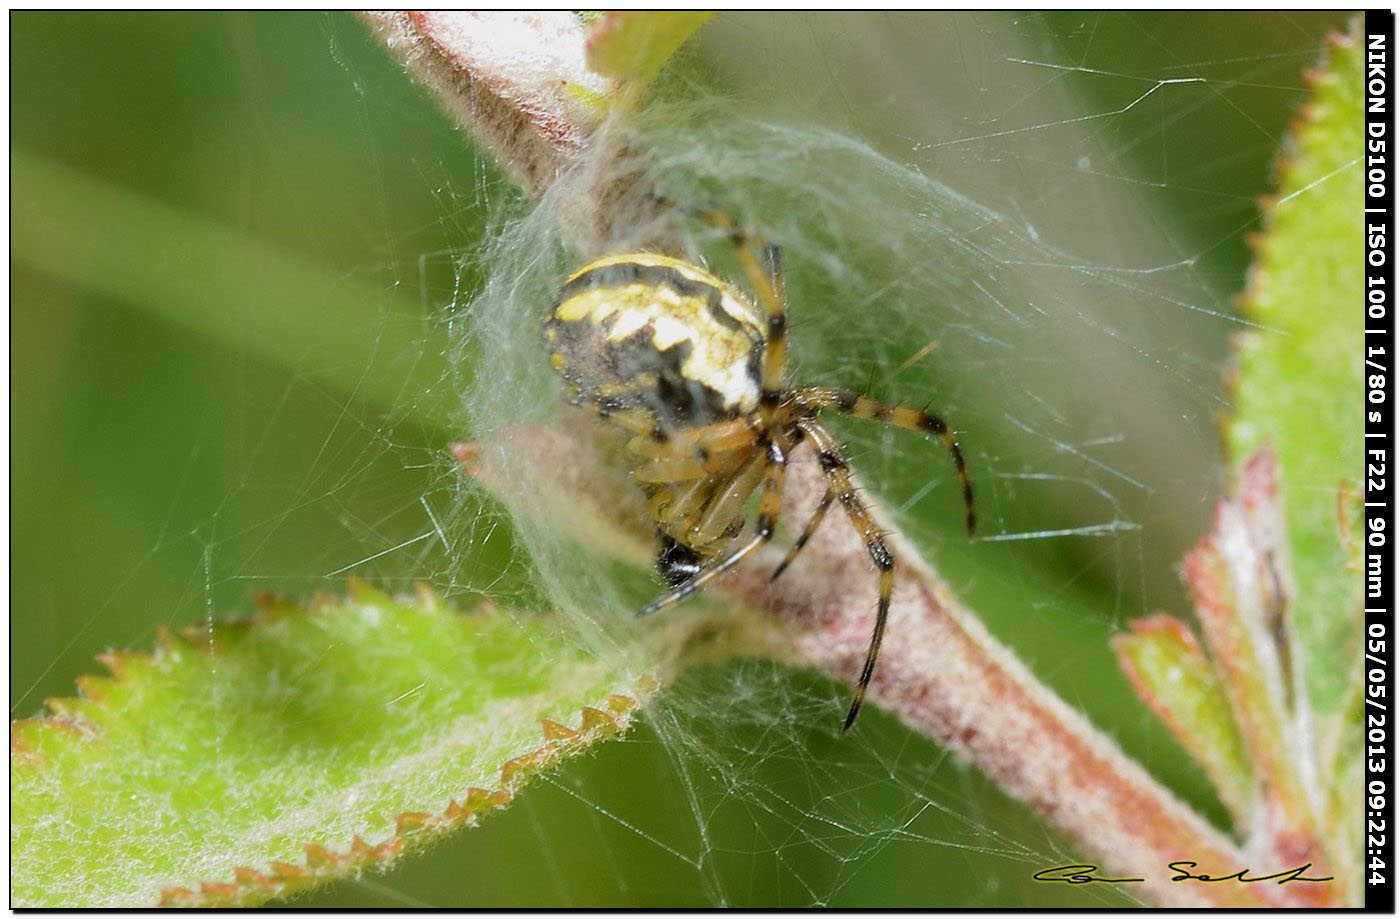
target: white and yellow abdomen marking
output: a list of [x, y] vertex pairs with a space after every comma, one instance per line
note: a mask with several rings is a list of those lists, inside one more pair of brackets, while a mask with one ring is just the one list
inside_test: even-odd
[[656, 254], [631, 254], [595, 260], [568, 278], [544, 323], [553, 366], [586, 398], [652, 411], [662, 422], [690, 426], [750, 412], [757, 407], [761, 391], [759, 374], [763, 335], [754, 310], [739, 292], [702, 269], [680, 260]]

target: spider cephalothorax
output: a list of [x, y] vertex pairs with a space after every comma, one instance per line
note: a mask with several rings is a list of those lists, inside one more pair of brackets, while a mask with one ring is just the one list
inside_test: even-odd
[[[637, 463], [635, 477], [647, 495], [659, 542], [657, 568], [673, 589], [638, 612], [643, 617], [688, 597], [771, 540], [780, 511], [787, 461], [797, 443], [809, 439], [829, 483], [823, 498], [772, 577], [776, 579], [806, 543], [832, 504], [838, 502], [863, 540], [879, 572], [879, 601], [867, 657], [844, 725], [849, 728], [859, 710], [875, 666], [890, 605], [895, 560], [853, 485], [839, 445], [818, 420], [825, 408], [939, 436], [951, 454], [961, 482], [968, 533], [976, 522], [971, 484], [956, 436], [940, 418], [921, 410], [831, 388], [784, 388], [786, 299], [777, 251], [717, 211], [698, 216], [729, 233], [754, 290], [758, 308], [737, 289], [690, 262], [660, 254], [634, 253], [597, 259], [569, 277], [544, 321], [551, 361], [574, 391], [573, 400], [634, 435], [628, 446]], [[753, 536], [733, 546], [745, 526], [746, 508], [755, 490], [760, 492]]]

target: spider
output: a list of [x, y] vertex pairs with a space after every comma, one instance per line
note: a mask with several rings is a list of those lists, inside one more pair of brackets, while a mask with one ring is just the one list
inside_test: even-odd
[[[923, 410], [833, 388], [784, 386], [787, 310], [779, 250], [720, 211], [679, 208], [726, 233], [755, 293], [755, 301], [695, 263], [660, 254], [639, 252], [599, 258], [583, 266], [565, 281], [543, 323], [551, 362], [574, 392], [570, 402], [633, 434], [627, 448], [657, 527], [657, 569], [672, 589], [637, 612], [643, 618], [686, 599], [757, 551], [772, 538], [780, 513], [788, 459], [799, 442], [810, 440], [828, 484], [823, 497], [770, 580], [776, 580], [795, 559], [834, 502], [841, 506], [879, 571], [878, 606], [868, 650], [842, 730], [850, 729], [860, 709], [875, 667], [888, 618], [896, 561], [854, 487], [840, 446], [818, 419], [825, 409], [937, 436], [950, 453], [960, 479], [967, 532], [974, 533], [975, 513], [972, 485], [956, 435], [942, 419]], [[745, 525], [747, 503], [759, 491], [754, 535], [734, 546]]]

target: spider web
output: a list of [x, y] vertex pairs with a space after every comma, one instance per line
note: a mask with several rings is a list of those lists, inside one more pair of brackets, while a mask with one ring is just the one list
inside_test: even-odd
[[[961, 431], [978, 494], [980, 535], [970, 544], [962, 533], [957, 483], [939, 446], [908, 433], [834, 420], [865, 487], [1005, 644], [1171, 787], [1219, 821], [1220, 805], [1117, 677], [1105, 639], [1129, 618], [1157, 609], [1189, 611], [1174, 565], [1204, 527], [1223, 482], [1215, 425], [1229, 405], [1221, 377], [1228, 335], [1247, 326], [1231, 308], [1247, 262], [1245, 245], [1280, 137], [1331, 18], [1257, 14], [1218, 18], [1061, 13], [1056, 15], [722, 16], [712, 23], [679, 79], [639, 132], [641, 155], [663, 189], [681, 200], [713, 202], [762, 227], [784, 250], [790, 296], [791, 379], [928, 405]], [[547, 604], [577, 623], [580, 641], [605, 645], [654, 586], [604, 577], [517, 495], [501, 504], [465, 485], [441, 449], [463, 429], [487, 443], [518, 423], [553, 421], [560, 387], [540, 357], [535, 313], [577, 258], [556, 238], [550, 206], [522, 215], [490, 167], [449, 152], [437, 115], [378, 89], [358, 26], [334, 23], [320, 35], [375, 176], [339, 215], [367, 229], [332, 229], [346, 238], [309, 244], [337, 216], [302, 207], [312, 231], [288, 232], [291, 247], [362, 254], [341, 269], [382, 289], [381, 360], [405, 378], [446, 351], [470, 376], [448, 371], [431, 391], [402, 386], [386, 400], [328, 388], [320, 369], [337, 361], [308, 344], [304, 364], [279, 377], [241, 359], [221, 364], [236, 394], [162, 491], [164, 507], [126, 571], [94, 575], [96, 598], [33, 672], [15, 677], [17, 715], [106, 645], [140, 645], [149, 623], [104, 625], [102, 613], [159, 579], [185, 623], [244, 606], [250, 589], [337, 591], [352, 572], [395, 588], [426, 579], [452, 598], [484, 593], [524, 608]], [[707, 665], [684, 675], [633, 733], [534, 788], [503, 814], [384, 877], [345, 882], [311, 902], [332, 905], [928, 906], [1121, 905], [1133, 902], [1121, 888], [1036, 885], [1032, 872], [1078, 860], [1074, 847], [973, 771], [871, 707], [852, 736], [838, 732], [849, 687], [760, 660]], [[275, 172], [292, 173], [299, 150], [270, 128], [253, 143]], [[719, 273], [738, 276], [723, 246], [699, 227], [682, 230]], [[234, 55], [252, 89], [268, 57], [235, 28]], [[191, 479], [213, 475], [213, 501], [184, 497]]]

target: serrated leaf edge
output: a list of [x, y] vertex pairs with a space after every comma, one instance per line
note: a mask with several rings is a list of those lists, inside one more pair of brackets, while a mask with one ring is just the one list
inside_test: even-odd
[[[661, 683], [645, 674], [635, 685], [635, 696], [612, 692], [595, 706], [582, 706], [577, 730], [550, 719], [541, 719], [542, 745], [500, 764], [498, 785], [491, 789], [468, 787], [459, 801], [455, 796], [440, 813], [409, 811], [395, 815], [393, 836], [372, 845], [356, 834], [343, 852], [310, 842], [303, 847], [303, 864], [272, 860], [261, 870], [245, 866], [234, 867], [232, 881], [206, 879], [162, 889], [158, 907], [204, 908], [257, 905], [271, 899], [292, 895], [369, 868], [388, 868], [399, 856], [422, 848], [464, 826], [476, 825], [483, 817], [510, 804], [520, 789], [545, 769], [601, 740], [622, 734], [630, 727], [634, 714]], [[362, 580], [351, 578], [344, 601], [321, 591], [303, 606], [264, 593], [255, 597], [257, 612], [250, 618], [202, 623], [177, 630], [158, 624], [155, 650], [111, 650], [96, 657], [112, 676], [82, 675], [75, 680], [80, 695], [45, 699], [49, 713], [11, 721], [11, 759], [41, 769], [40, 754], [21, 736], [29, 729], [62, 732], [89, 742], [101, 736], [97, 725], [83, 711], [90, 707], [103, 708], [111, 690], [141, 669], [186, 652], [217, 654], [227, 650], [251, 630], [293, 612], [316, 615], [354, 603], [403, 602], [441, 609], [448, 605], [432, 587], [419, 583], [414, 597], [397, 600]], [[483, 599], [473, 611], [458, 611], [459, 615], [490, 614], [495, 606]]]
[[642, 702], [629, 696], [612, 693], [600, 704], [608, 710], [583, 705], [577, 730], [548, 719], [541, 719], [543, 743], [535, 749], [501, 763], [499, 783], [492, 789], [469, 787], [459, 802], [454, 796], [441, 812], [403, 812], [394, 817], [395, 832], [387, 839], [372, 845], [356, 834], [344, 852], [311, 843], [304, 847], [305, 859], [302, 865], [273, 861], [262, 871], [247, 867], [235, 867], [233, 882], [206, 880], [185, 887], [171, 886], [163, 890], [159, 906], [204, 908], [255, 905], [274, 898], [292, 895], [369, 868], [387, 868], [400, 856], [425, 847], [464, 826], [475, 826], [484, 816], [508, 806], [522, 787], [540, 772], [569, 755], [577, 754], [597, 741], [625, 733]]

